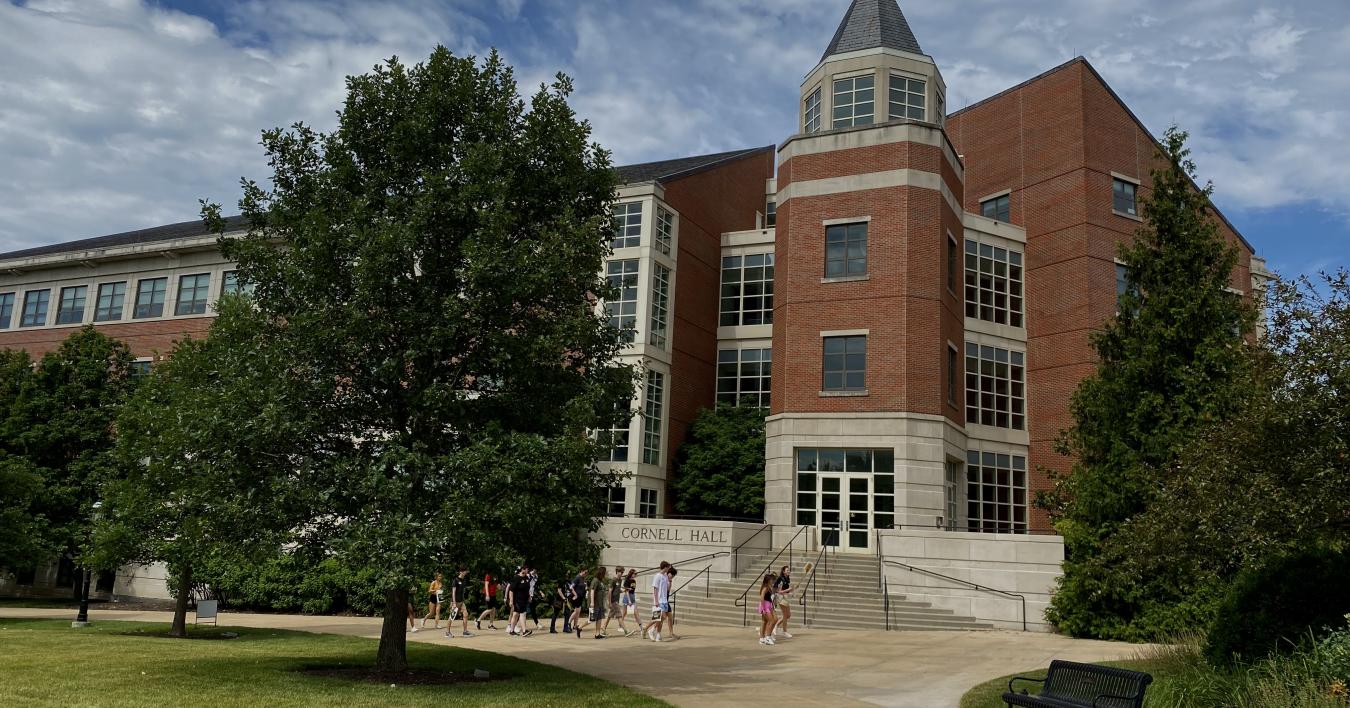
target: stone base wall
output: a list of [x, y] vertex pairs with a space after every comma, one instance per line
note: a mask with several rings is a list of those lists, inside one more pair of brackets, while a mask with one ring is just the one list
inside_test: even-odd
[[119, 599], [128, 598], [151, 599], [172, 599], [167, 582], [167, 567], [160, 562], [147, 565], [127, 565], [118, 569], [114, 584], [113, 596]]
[[[631, 518], [609, 518], [596, 536], [607, 544], [601, 555], [601, 563], [610, 567], [618, 565], [641, 570], [656, 567], [664, 560], [676, 565], [686, 577], [708, 566], [714, 579], [725, 579], [747, 571], [756, 571], [755, 561], [775, 551], [791, 537], [796, 528], [775, 527], [749, 522]], [[810, 541], [807, 534], [802, 534], [796, 541], [804, 551]], [[710, 554], [720, 554], [712, 558], [701, 558]]]
[[[1025, 595], [1027, 629], [1033, 631], [1052, 631], [1043, 616], [1060, 575], [1064, 552], [1062, 537], [1050, 535], [993, 534], [933, 530], [903, 529], [881, 532], [883, 554], [886, 559], [990, 588]], [[1022, 630], [1022, 603], [1018, 599], [980, 590], [918, 571], [886, 565], [886, 577], [890, 594], [952, 610], [959, 615], [971, 616], [1004, 629]]]

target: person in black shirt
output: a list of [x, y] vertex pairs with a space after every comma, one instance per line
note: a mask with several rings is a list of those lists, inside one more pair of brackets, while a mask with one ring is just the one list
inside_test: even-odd
[[529, 600], [530, 584], [527, 567], [522, 566], [510, 580], [508, 587], [508, 597], [510, 614], [508, 622], [508, 634], [516, 636], [529, 636], [533, 631], [525, 628], [525, 623]]
[[791, 640], [792, 636], [787, 630], [787, 623], [791, 616], [791, 600], [794, 589], [790, 577], [791, 568], [787, 564], [780, 569], [780, 573], [774, 584], [774, 600], [781, 612], [781, 616], [777, 621], [770, 636], [780, 636]]
[[581, 616], [587, 593], [586, 568], [581, 568], [569, 583], [568, 598], [572, 605], [571, 622], [571, 629], [580, 639], [582, 630]]
[[556, 624], [560, 616], [564, 622], [563, 633], [571, 633], [570, 618], [571, 609], [569, 598], [570, 582], [564, 579], [557, 582], [553, 597], [549, 598], [553, 613], [550, 628], [550, 633], [557, 633]]
[[462, 621], [462, 637], [475, 636], [467, 630], [468, 614], [466, 601], [469, 584], [467, 579], [468, 571], [466, 567], [460, 565], [456, 577], [450, 581], [450, 605], [445, 636], [449, 638], [454, 636], [452, 628], [453, 622], [457, 617]]

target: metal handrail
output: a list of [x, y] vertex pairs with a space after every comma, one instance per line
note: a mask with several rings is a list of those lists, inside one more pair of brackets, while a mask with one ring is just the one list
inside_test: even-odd
[[[722, 556], [731, 554], [727, 551], [720, 551], [712, 553], [706, 554], [670, 563], [673, 566], [677, 566], [705, 560], [710, 560]], [[638, 577], [652, 572], [660, 570], [660, 566], [638, 570], [634, 577]]]
[[823, 542], [806, 580], [802, 587], [802, 593], [799, 599], [799, 604], [801, 608], [801, 621], [803, 626], [809, 626], [809, 613], [806, 598], [806, 592], [810, 590], [812, 603], [818, 599], [817, 594], [818, 583], [816, 577], [823, 564], [827, 577], [829, 573], [828, 564], [829, 552], [837, 552], [837, 548], [839, 529], [828, 529], [836, 535], [836, 542], [834, 546]]
[[[735, 579], [739, 577], [739, 553], [740, 549], [766, 530], [772, 529], [772, 524], [765, 523], [762, 527], [736, 547], [732, 549], [731, 578]], [[770, 535], [770, 541], [772, 544], [772, 532]]]
[[889, 597], [888, 582], [884, 577], [884, 572], [883, 574], [883, 585], [882, 589], [883, 595], [883, 606], [885, 618], [885, 630], [889, 632], [891, 628], [890, 617], [890, 608], [891, 602]]
[[1020, 594], [991, 588], [969, 581], [944, 575], [933, 571], [886, 559], [885, 564], [896, 566], [915, 572], [925, 574], [948, 581], [965, 584], [978, 591], [989, 592], [1019, 599], [1021, 603], [1021, 608], [1023, 631], [1027, 631], [1026, 600], [1025, 596]]
[[[797, 531], [767, 564], [763, 573], [756, 574], [756, 580], [760, 580], [762, 575], [770, 571], [785, 551], [789, 553], [789, 565], [791, 565], [792, 551], [796, 540], [806, 529], [815, 527], [805, 526], [801, 526]], [[748, 626], [748, 606], [745, 600], [746, 596], [754, 589], [754, 582], [752, 582], [740, 596], [735, 601], [734, 606], [739, 606], [743, 608], [743, 626]]]
[[710, 564], [688, 579], [678, 588], [674, 590], [670, 593], [670, 605], [674, 606], [678, 593], [700, 576], [704, 576], [705, 580], [705, 598], [710, 598], [710, 570], [712, 566]]

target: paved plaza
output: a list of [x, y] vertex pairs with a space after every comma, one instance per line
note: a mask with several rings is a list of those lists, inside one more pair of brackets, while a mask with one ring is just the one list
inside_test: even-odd
[[[886, 706], [911, 707], [957, 706], [961, 695], [975, 684], [1001, 675], [1044, 667], [1054, 658], [1093, 661], [1133, 658], [1141, 646], [1067, 638], [1050, 634], [997, 631], [969, 632], [906, 632], [803, 630], [773, 648], [757, 644], [754, 629], [678, 624], [682, 639], [657, 645], [647, 641], [617, 637], [596, 641], [589, 635], [550, 635], [544, 622], [543, 633], [527, 638], [508, 638], [504, 629], [470, 638], [445, 639], [442, 632], [428, 630], [411, 635], [409, 640], [498, 652], [600, 677], [682, 706]], [[377, 618], [241, 614], [223, 613], [221, 625], [274, 628], [378, 638], [381, 620]], [[93, 610], [90, 619], [169, 622], [172, 613], [110, 610]], [[0, 608], [0, 618], [73, 617], [70, 610]]]

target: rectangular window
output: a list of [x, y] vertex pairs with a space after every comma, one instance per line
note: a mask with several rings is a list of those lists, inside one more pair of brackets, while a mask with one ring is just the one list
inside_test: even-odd
[[670, 276], [670, 270], [659, 264], [653, 264], [653, 284], [649, 343], [655, 346], [664, 347], [667, 341], [667, 327], [669, 300]]
[[139, 281], [135, 306], [133, 312], [133, 318], [146, 318], [162, 316], [167, 286], [167, 278], [153, 278]]
[[809, 133], [819, 132], [821, 126], [821, 88], [817, 87], [805, 100], [803, 126], [803, 133]]
[[926, 94], [926, 85], [924, 81], [913, 79], [892, 74], [890, 78], [889, 99], [889, 116], [890, 120], [903, 119], [908, 119], [921, 121], [925, 120]]
[[611, 428], [600, 431], [600, 441], [608, 445], [609, 451], [607, 462], [627, 462], [629, 458], [629, 445], [630, 425], [629, 421], [624, 421]]
[[96, 322], [121, 320], [124, 314], [124, 305], [127, 285], [125, 281], [110, 283], [104, 283], [99, 286], [94, 317]]
[[722, 263], [720, 316], [719, 325], [726, 326], [773, 324], [775, 258], [773, 253], [724, 257]]
[[9, 329], [12, 325], [13, 314], [15, 302], [15, 293], [10, 292], [6, 293], [0, 293], [0, 329]]
[[772, 348], [753, 348], [749, 349], [727, 349], [719, 351], [717, 375], [717, 402], [740, 406], [755, 406], [767, 408], [770, 402]]
[[947, 355], [947, 395], [948, 403], [954, 406], [957, 405], [958, 398], [957, 391], [957, 370], [959, 359], [959, 353], [955, 346], [949, 345]]
[[152, 368], [152, 362], [149, 360], [136, 360], [131, 363], [131, 375], [133, 379], [138, 379], [150, 375]]
[[765, 223], [766, 228], [776, 226], [776, 200], [771, 199], [766, 202]]
[[20, 326], [25, 327], [42, 326], [46, 324], [50, 297], [50, 290], [36, 290], [26, 292], [23, 307]]
[[967, 343], [965, 368], [966, 386], [966, 423], [1020, 430], [1025, 430], [1025, 355], [1021, 352]]
[[67, 324], [83, 322], [88, 286], [63, 287], [60, 292], [56, 324]]
[[1121, 179], [1115, 178], [1113, 182], [1113, 207], [1115, 211], [1131, 215], [1137, 215], [1136, 194], [1137, 189], [1135, 184]]
[[999, 533], [1026, 533], [1028, 529], [1027, 515], [1028, 509], [1026, 463], [1025, 457], [972, 450], [967, 452], [967, 530], [974, 532]]
[[1015, 327], [1024, 327], [1023, 265], [1021, 252], [981, 243], [974, 239], [967, 239], [965, 243], [965, 313], [967, 317]]
[[868, 75], [834, 81], [832, 129], [854, 126], [872, 125], [874, 116], [874, 90], [875, 76]]
[[957, 262], [959, 257], [957, 242], [954, 237], [948, 232], [947, 253], [947, 289], [955, 294]]
[[642, 221], [642, 202], [629, 202], [615, 205], [611, 210], [615, 221], [613, 238], [611, 244], [614, 249], [640, 246]]
[[610, 260], [607, 265], [607, 278], [609, 285], [618, 292], [616, 299], [606, 301], [604, 307], [611, 327], [623, 331], [626, 341], [633, 342], [637, 318], [638, 282], [639, 259]]
[[658, 500], [658, 493], [656, 489], [640, 489], [639, 510], [639, 516], [642, 518], [656, 518], [657, 514]]
[[[895, 506], [894, 450], [887, 449], [798, 448], [796, 452], [796, 524], [843, 529], [841, 475], [854, 475], [849, 481], [850, 493], [857, 487], [865, 503], [856, 503], [850, 498], [849, 513], [865, 509], [872, 513], [872, 527], [878, 529], [894, 529]], [[857, 479], [862, 475], [870, 476], [870, 492], [865, 489], [867, 479]]]
[[238, 294], [251, 295], [254, 290], [254, 284], [250, 283], [241, 283], [239, 279], [238, 271], [227, 271], [223, 274], [221, 291], [221, 295], [234, 294]]
[[867, 268], [868, 222], [850, 224], [832, 225], [826, 228], [826, 252], [825, 277], [841, 277], [866, 275]]
[[619, 486], [609, 488], [608, 493], [607, 508], [608, 516], [615, 517], [623, 517], [626, 513], [626, 488]]
[[1003, 222], [1010, 222], [1010, 195], [1004, 195], [986, 200], [980, 203], [982, 216]]
[[866, 354], [867, 336], [823, 337], [823, 391], [865, 391]]
[[209, 292], [210, 274], [198, 274], [193, 275], [180, 276], [180, 285], [177, 296], [175, 315], [205, 314]]
[[957, 528], [959, 505], [960, 462], [948, 460], [945, 464], [944, 492], [946, 513], [943, 525], [944, 528], [953, 530]]
[[643, 414], [643, 426], [644, 430], [643, 445], [643, 464], [659, 465], [661, 461], [661, 433], [664, 381], [664, 377], [662, 373], [654, 371], [647, 371], [645, 402]]
[[670, 255], [672, 251], [673, 237], [673, 216], [671, 212], [657, 205], [656, 210], [657, 219], [655, 245], [657, 250], [663, 254]]

